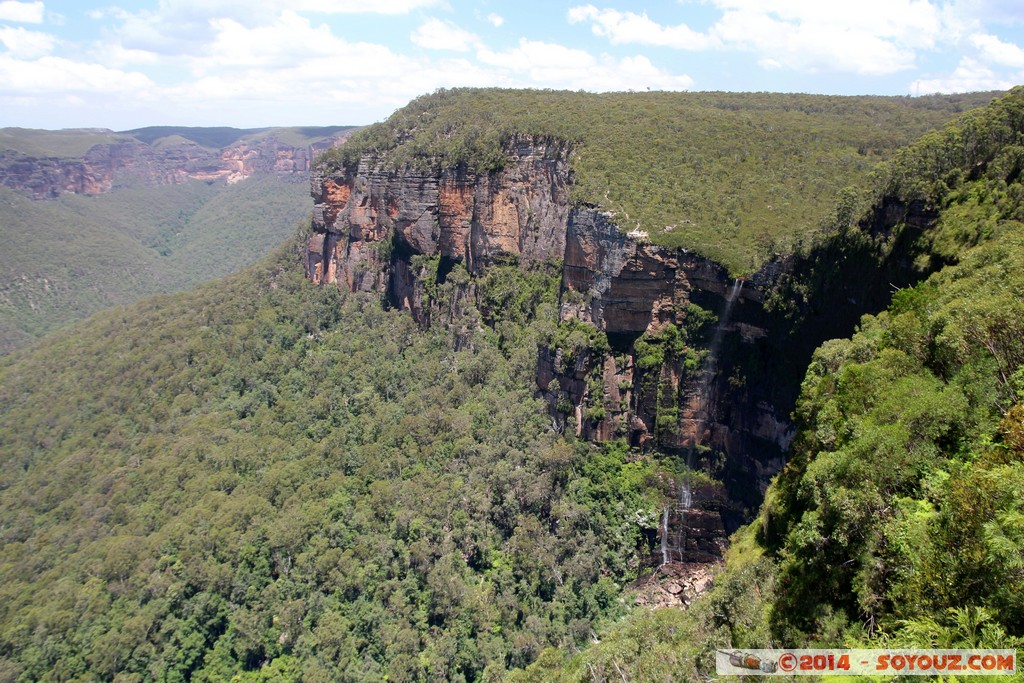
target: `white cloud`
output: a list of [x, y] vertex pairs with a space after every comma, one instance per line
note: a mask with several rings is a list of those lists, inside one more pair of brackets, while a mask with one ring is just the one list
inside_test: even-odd
[[144, 94], [154, 85], [145, 74], [111, 69], [97, 64], [78, 62], [59, 57], [48, 56], [35, 60], [19, 60], [3, 53], [0, 57], [0, 92], [19, 94], [36, 94], [70, 92], [108, 93], [125, 92]]
[[950, 13], [926, 0], [860, 0], [854, 3], [822, 2], [818, 0], [710, 0], [723, 14], [706, 32], [696, 31], [685, 24], [663, 25], [642, 14], [583, 5], [570, 8], [568, 16], [571, 23], [590, 22], [593, 33], [606, 37], [614, 44], [643, 44], [689, 50], [726, 49], [754, 51], [764, 68], [785, 68], [808, 72], [834, 71], [870, 75], [883, 75], [914, 68], [918, 50], [931, 49], [941, 40], [964, 31], [964, 26]]
[[[172, 59], [185, 55], [195, 54], [201, 47], [215, 36], [215, 31], [210, 21], [218, 14], [207, 14], [185, 2], [162, 3], [159, 11], [144, 11], [132, 13], [116, 9], [111, 10], [111, 14], [121, 21], [120, 25], [111, 31], [111, 38], [127, 50], [141, 50], [160, 54]], [[273, 13], [266, 18], [272, 19]]]
[[119, 69], [131, 65], [152, 65], [161, 62], [161, 56], [156, 53], [144, 50], [128, 49], [117, 43], [99, 43], [91, 51], [91, 56], [98, 62], [106, 66]]
[[[1006, 90], [1012, 88], [1016, 83], [998, 75], [989, 68], [968, 57], [964, 57], [951, 75], [943, 78], [915, 80], [911, 85], [910, 90], [912, 94], [920, 95], [938, 93], [950, 93], [995, 90]], [[1017, 74], [1019, 80], [1024, 74]]]
[[686, 90], [694, 84], [689, 76], [672, 74], [659, 69], [642, 55], [618, 59], [608, 56], [597, 58], [585, 51], [545, 42], [521, 39], [517, 48], [496, 52], [485, 48], [478, 51], [477, 57], [482, 64], [497, 68], [508, 85], [611, 91], [636, 89]]
[[391, 15], [407, 14], [417, 9], [435, 6], [441, 4], [441, 0], [277, 0], [273, 3], [280, 8], [288, 8], [298, 11], [308, 11], [328, 13], [367, 13]]
[[[360, 13], [386, 15], [405, 14], [419, 8], [425, 8], [436, 4], [441, 0], [265, 0], [259, 3], [248, 0], [161, 0], [156, 8], [131, 12], [115, 7], [92, 11], [89, 15], [95, 18], [113, 17], [121, 23], [109, 33], [125, 50], [139, 50], [155, 53], [173, 61], [182, 57], [200, 55], [208, 44], [220, 37], [228, 24], [249, 29], [256, 29], [281, 23], [281, 17], [305, 12], [325, 14], [347, 14]], [[260, 52], [258, 47], [246, 49], [247, 53]]]
[[0, 21], [8, 21], [22, 23], [29, 23], [38, 24], [43, 22], [44, 12], [45, 7], [43, 1], [29, 2], [20, 2], [13, 0], [3, 0], [0, 4]]
[[561, 69], [574, 69], [591, 67], [597, 60], [587, 52], [541, 41], [532, 41], [524, 38], [519, 40], [519, 47], [497, 53], [486, 48], [478, 51], [478, 58], [482, 63], [503, 68], [517, 70], [542, 68]]
[[54, 36], [46, 33], [26, 30], [22, 27], [13, 27], [1, 26], [0, 31], [0, 42], [11, 56], [30, 59], [43, 56], [52, 52], [57, 41]]
[[897, 39], [901, 44], [918, 47], [930, 47], [942, 28], [940, 8], [927, 0], [859, 0], [855, 2], [822, 2], [814, 0], [713, 0], [714, 5], [725, 12], [770, 17], [791, 27], [847, 28], [856, 33], [887, 39]]
[[970, 42], [978, 49], [983, 60], [995, 64], [1017, 68], [1024, 68], [1024, 49], [1015, 44], [1002, 41], [996, 36], [985, 34], [975, 34], [970, 37]]
[[432, 18], [423, 23], [411, 34], [410, 38], [413, 43], [424, 48], [440, 50], [468, 51], [479, 44], [479, 40], [475, 35], [464, 30], [450, 22]]
[[718, 40], [713, 36], [694, 31], [684, 24], [673, 26], [663, 26], [649, 19], [646, 13], [639, 15], [632, 12], [622, 12], [612, 9], [604, 9], [600, 10], [592, 5], [572, 7], [567, 15], [570, 23], [592, 22], [592, 30], [595, 35], [606, 37], [614, 44], [642, 44], [692, 50], [703, 50], [716, 45]]
[[[342, 103], [347, 111], [362, 106], [373, 113], [363, 113], [355, 123], [403, 105], [415, 96], [442, 86], [487, 84], [481, 70], [465, 63], [411, 58], [395, 52], [384, 45], [347, 41], [333, 34], [327, 24], [312, 25], [308, 19], [293, 12], [285, 12], [270, 24], [249, 28], [231, 19], [212, 20], [211, 25], [216, 35], [203, 51], [184, 60], [195, 77], [162, 89], [161, 96], [178, 107], [237, 109], [240, 102], [250, 103], [244, 108], [262, 112], [274, 112], [279, 121], [295, 120], [295, 102], [301, 102], [303, 110], [331, 111]], [[264, 122], [245, 125], [268, 125]]]
[[326, 25], [312, 26], [309, 20], [293, 12], [285, 11], [271, 24], [249, 28], [232, 19], [224, 18], [210, 20], [210, 25], [215, 33], [214, 40], [203, 50], [203, 55], [192, 60], [193, 67], [203, 71], [214, 71], [225, 67], [276, 68], [293, 66], [306, 58], [339, 53], [345, 43], [334, 36]]
[[327, 14], [365, 14], [398, 15], [407, 14], [415, 10], [428, 8], [440, 4], [442, 0], [263, 0], [259, 3], [248, 0], [160, 0], [159, 9], [147, 13], [157, 16], [174, 17], [181, 19], [222, 18], [229, 17], [245, 25], [253, 25], [272, 15], [282, 11], [307, 12]]
[[880, 31], [873, 33], [853, 22], [847, 24], [839, 20], [839, 14], [832, 17], [819, 16], [812, 20], [792, 21], [766, 11], [728, 10], [712, 29], [713, 34], [725, 45], [757, 52], [762, 63], [808, 72], [836, 71], [875, 75], [887, 74], [913, 68], [915, 52], [879, 36]]
[[494, 26], [494, 27], [499, 28], [504, 24], [504, 17], [495, 13], [491, 13], [487, 15], [486, 20]]

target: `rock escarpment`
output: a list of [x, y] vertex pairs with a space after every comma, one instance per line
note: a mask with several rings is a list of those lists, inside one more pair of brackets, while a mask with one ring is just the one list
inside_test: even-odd
[[420, 313], [411, 303], [407, 270], [410, 255], [436, 256], [465, 264], [469, 272], [480, 272], [487, 264], [506, 260], [547, 261], [562, 259], [565, 252], [566, 228], [570, 212], [568, 197], [569, 171], [565, 147], [558, 144], [523, 140], [511, 146], [511, 162], [502, 172], [478, 174], [459, 168], [436, 172], [408, 169], [398, 173], [385, 170], [371, 157], [364, 158], [355, 173], [334, 175], [314, 174], [312, 182], [315, 233], [308, 244], [307, 275], [315, 282], [344, 284], [351, 291], [389, 292], [396, 304]]
[[301, 177], [309, 173], [314, 159], [325, 150], [344, 141], [349, 136], [347, 131], [304, 146], [292, 146], [271, 135], [249, 141], [241, 140], [219, 150], [211, 149], [186, 140], [156, 146], [133, 140], [93, 145], [82, 158], [34, 157], [10, 149], [0, 151], [0, 184], [38, 200], [51, 199], [65, 193], [92, 195], [103, 194], [122, 186], [152, 186], [182, 183], [191, 180], [234, 183], [254, 175], [269, 175]]
[[[570, 148], [557, 141], [519, 137], [510, 142], [507, 165], [498, 171], [392, 169], [372, 154], [363, 157], [356, 168], [331, 172], [319, 169], [313, 173], [314, 231], [307, 244], [306, 273], [312, 281], [379, 295], [426, 325], [441, 304], [426, 294], [460, 264], [471, 274], [482, 275], [489, 265], [515, 263], [527, 270], [539, 264], [555, 264], [560, 272], [559, 319], [565, 330], [591, 330], [585, 335], [566, 334], [538, 348], [537, 391], [549, 404], [554, 425], [590, 440], [626, 439], [633, 447], [673, 454], [691, 469], [704, 470], [717, 484], [690, 491], [684, 480], [665, 481], [665, 518], [657, 531], [669, 546], [660, 553], [673, 561], [705, 561], [723, 547], [725, 535], [755, 514], [770, 479], [782, 466], [795, 432], [789, 420], [810, 356], [823, 340], [849, 334], [863, 313], [883, 309], [893, 288], [916, 281], [914, 239], [935, 220], [925, 206], [882, 199], [860, 225], [836, 234], [802, 256], [773, 262], [743, 279], [732, 278], [721, 265], [685, 250], [659, 247], [620, 231], [612, 214], [571, 202]], [[464, 299], [476, 296], [472, 277], [461, 280], [454, 296]]]
[[[558, 142], [519, 137], [509, 146], [509, 161], [501, 171], [477, 173], [461, 168], [433, 171], [389, 169], [372, 155], [364, 156], [355, 170], [313, 173], [314, 231], [307, 244], [306, 273], [313, 282], [335, 284], [350, 291], [376, 292], [426, 324], [431, 312], [424, 306], [423, 283], [435, 274], [416, 270], [417, 256], [440, 258], [442, 274], [458, 263], [477, 275], [491, 263], [561, 263], [560, 317], [564, 324], [590, 325], [606, 335], [612, 349], [540, 347], [537, 391], [548, 400], [556, 423], [590, 440], [626, 439], [635, 446], [673, 452], [725, 482], [727, 496], [702, 495], [715, 522], [697, 509], [689, 518], [700, 521], [700, 556], [706, 560], [721, 538], [757, 504], [770, 477], [780, 468], [792, 434], [788, 421], [753, 378], [739, 383], [737, 367], [769, 362], [761, 289], [755, 281], [739, 289], [722, 266], [695, 254], [662, 248], [623, 234], [609, 214], [570, 202], [569, 148]], [[641, 338], [655, 344], [670, 331], [685, 328], [697, 310], [710, 311], [720, 322], [689, 345], [704, 349], [700, 363], [667, 353], [657, 364], [637, 355], [636, 342]], [[727, 305], [732, 309], [727, 321], [720, 315]]]

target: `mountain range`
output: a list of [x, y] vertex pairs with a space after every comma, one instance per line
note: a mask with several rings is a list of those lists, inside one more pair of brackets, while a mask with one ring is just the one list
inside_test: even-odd
[[258, 259], [293, 231], [297, 222], [307, 215], [306, 180], [314, 156], [345, 139], [352, 127], [243, 130], [159, 127], [117, 133], [96, 129], [51, 131], [0, 128], [0, 227], [6, 247], [0, 261], [0, 352], [5, 353], [45, 333], [108, 306], [129, 303], [147, 295], [184, 289], [204, 280], [223, 275]]

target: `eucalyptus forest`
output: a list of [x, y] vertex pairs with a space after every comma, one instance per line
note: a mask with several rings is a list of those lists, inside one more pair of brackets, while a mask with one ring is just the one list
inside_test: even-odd
[[[527, 135], [562, 141], [571, 151], [573, 205], [605, 210], [623, 231], [642, 228], [658, 249], [701, 254], [758, 290], [767, 317], [784, 323], [779, 344], [802, 345], [819, 316], [867, 279], [876, 279], [885, 300], [818, 346], [802, 366], [759, 369], [791, 389], [792, 442], [757, 506], [744, 508], [707, 590], [686, 605], [654, 609], [637, 603], [638, 588], [657, 574], [668, 480], [714, 481], [715, 471], [688, 473], [682, 450], [621, 437], [587, 438], [568, 410], [553, 414], [537, 382], [540, 356], [619, 355], [653, 376], [673, 362], [714, 375], [715, 329], [727, 312], [689, 304], [688, 325], [636, 336], [628, 350], [598, 327], [563, 315], [571, 304], [561, 262], [498, 261], [479, 268], [413, 255], [432, 314], [426, 325], [383, 296], [308, 281], [302, 265], [312, 224], [288, 215], [290, 237], [256, 264], [189, 289], [99, 311], [0, 357], [0, 681], [537, 681], [694, 681], [715, 679], [715, 651], [730, 647], [1024, 647], [1024, 89], [1007, 92], [926, 98], [864, 98], [722, 93], [584, 93], [463, 89], [426, 95], [320, 157], [318, 171], [357, 173], [371, 153], [383, 169], [460, 169], [485, 176], [507, 166], [509, 141]], [[187, 185], [174, 190], [189, 207], [212, 188]], [[895, 205], [923, 219], [880, 225]], [[156, 226], [146, 238], [178, 245], [175, 229]]]

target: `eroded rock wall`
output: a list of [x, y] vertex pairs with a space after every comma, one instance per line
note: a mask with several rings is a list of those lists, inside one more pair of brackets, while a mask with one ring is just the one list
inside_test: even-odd
[[314, 232], [307, 245], [306, 275], [315, 282], [336, 284], [350, 291], [375, 292], [425, 323], [431, 315], [424, 307], [423, 280], [445, 270], [425, 271], [423, 257], [463, 264], [473, 274], [494, 263], [562, 262], [560, 317], [564, 324], [574, 320], [596, 327], [612, 341], [612, 352], [541, 347], [538, 359], [537, 391], [549, 401], [555, 422], [591, 440], [627, 439], [635, 446], [679, 453], [700, 453], [693, 463], [724, 479], [734, 503], [718, 505], [713, 512], [739, 520], [779, 467], [792, 435], [788, 423], [753, 382], [742, 384], [730, 377], [736, 363], [720, 357], [713, 366], [685, 367], [682, 358], [669, 357], [656, 367], [640, 367], [633, 344], [643, 335], [656, 337], [670, 326], [685, 327], [692, 302], [718, 315], [734, 293], [732, 316], [718, 333], [730, 357], [757, 356], [767, 351], [761, 288], [753, 284], [740, 288], [719, 264], [682, 250], [665, 249], [627, 236], [616, 226], [612, 215], [570, 203], [569, 149], [562, 144], [519, 138], [510, 147], [509, 162], [500, 172], [474, 173], [461, 168], [430, 171], [413, 169], [389, 170], [372, 156], [364, 157], [354, 171], [313, 174]]
[[212, 150], [193, 143], [186, 143], [156, 147], [135, 141], [95, 145], [80, 159], [49, 157], [38, 158], [7, 150], [0, 152], [0, 184], [38, 200], [51, 199], [65, 193], [92, 195], [104, 194], [117, 187], [134, 185], [155, 186], [181, 183], [191, 180], [234, 183], [254, 175], [303, 176], [310, 172], [314, 160], [322, 151], [347, 139], [346, 133], [334, 136], [310, 146], [296, 147], [281, 142], [272, 136], [252, 142], [239, 142], [220, 150]]
[[552, 144], [535, 144], [525, 141], [513, 145], [510, 164], [500, 172], [478, 174], [462, 169], [389, 171], [370, 156], [363, 159], [355, 172], [332, 175], [315, 174], [312, 179], [315, 233], [308, 244], [307, 275], [316, 282], [345, 284], [351, 291], [387, 291], [388, 285], [394, 286], [399, 304], [406, 293], [395, 277], [395, 263], [413, 255], [436, 256], [463, 263], [473, 273], [490, 263], [509, 260], [548, 261], [563, 259], [569, 210], [567, 185], [568, 167], [564, 146]]

